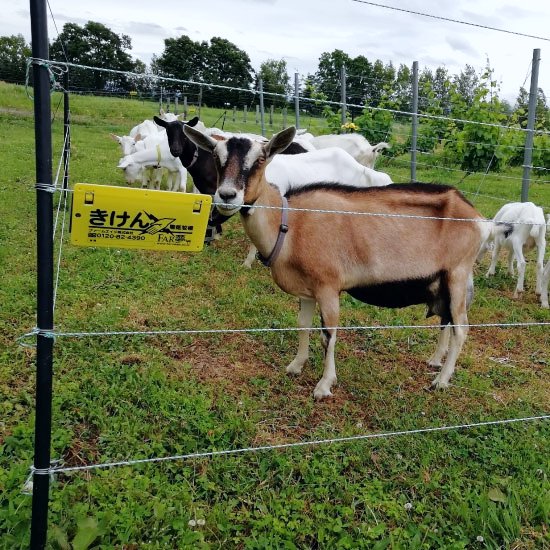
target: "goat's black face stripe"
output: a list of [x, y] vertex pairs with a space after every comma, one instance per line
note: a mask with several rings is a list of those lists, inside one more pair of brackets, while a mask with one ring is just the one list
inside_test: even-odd
[[219, 157], [215, 154], [215, 158], [220, 175], [220, 181], [227, 179], [232, 179], [237, 188], [243, 188], [246, 181], [248, 181], [250, 174], [259, 168], [259, 159], [262, 158], [260, 150], [257, 159], [250, 156], [254, 154], [253, 143], [249, 140], [241, 138], [231, 138], [225, 142], [227, 154], [224, 165], [222, 165]]

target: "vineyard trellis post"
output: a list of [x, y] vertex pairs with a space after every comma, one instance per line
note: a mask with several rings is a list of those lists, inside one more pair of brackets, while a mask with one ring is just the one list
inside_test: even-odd
[[341, 83], [341, 123], [343, 127], [346, 122], [346, 74], [345, 67], [346, 66], [342, 65], [341, 70], [341, 79], [340, 77]]
[[413, 61], [412, 80], [412, 126], [411, 149], [411, 182], [416, 182], [417, 143], [418, 123], [418, 61]]
[[201, 118], [201, 112], [203, 93], [203, 88], [202, 83], [199, 88], [198, 108], [198, 117]]
[[299, 110], [300, 106], [299, 101], [299, 76], [298, 72], [295, 72], [295, 93], [294, 97], [295, 109], [295, 125], [296, 129], [300, 129], [300, 117]]
[[[33, 65], [35, 133], [36, 185], [37, 253], [37, 304], [35, 424], [34, 445], [32, 507], [30, 547], [35, 550], [45, 548], [47, 539], [48, 516], [50, 452], [52, 416], [53, 348], [54, 340], [45, 333], [53, 330], [54, 294], [53, 265], [53, 205], [51, 116], [49, 67], [36, 61]], [[45, 0], [30, 0], [31, 35], [32, 39], [32, 56], [36, 59], [49, 59], [49, 51], [46, 4]]]
[[535, 122], [536, 109], [537, 105], [538, 83], [538, 77], [540, 57], [540, 49], [533, 49], [533, 55], [531, 73], [531, 79], [529, 101], [527, 130], [526, 134], [524, 155], [522, 184], [521, 197], [521, 202], [526, 202], [528, 198], [532, 160]]
[[261, 135], [265, 137], [265, 118], [264, 103], [263, 82], [262, 78], [259, 78], [259, 98], [260, 106], [259, 104], [260, 110], [260, 115]]

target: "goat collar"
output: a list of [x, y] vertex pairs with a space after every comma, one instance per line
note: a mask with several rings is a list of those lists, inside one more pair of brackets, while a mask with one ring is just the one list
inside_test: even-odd
[[257, 256], [264, 266], [269, 267], [275, 262], [280, 252], [289, 228], [287, 224], [288, 220], [288, 202], [285, 196], [282, 196], [282, 209], [281, 222], [276, 242], [270, 255], [265, 259], [258, 251]]
[[157, 157], [157, 164], [160, 165], [162, 158], [161, 153], [160, 144], [158, 144], [156, 145]]
[[199, 153], [199, 149], [195, 144], [195, 149], [193, 157], [190, 163], [186, 168], [188, 169], [192, 167], [195, 163], [197, 160]]

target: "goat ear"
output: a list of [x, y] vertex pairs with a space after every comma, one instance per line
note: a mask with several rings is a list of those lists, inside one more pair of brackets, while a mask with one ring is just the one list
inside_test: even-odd
[[159, 111], [160, 116], [163, 116], [165, 113], [164, 109], [162, 108], [160, 108]]
[[112, 133], [109, 134], [111, 138], [112, 139], [117, 142], [120, 143], [121, 139], [120, 137]]
[[199, 122], [199, 118], [200, 117], [196, 116], [190, 120], [187, 123], [186, 121], [186, 125], [193, 127]]
[[140, 133], [138, 133], [134, 138], [134, 140], [135, 142], [140, 141], [143, 139]]
[[168, 126], [168, 122], [163, 119], [156, 116], [155, 115], [153, 119], [156, 124], [162, 127], [167, 128]]
[[265, 145], [264, 144], [264, 149], [266, 154], [266, 158], [270, 158], [279, 153], [285, 150], [290, 144], [293, 140], [296, 134], [296, 128], [292, 126], [275, 134], [274, 134], [270, 141]]
[[185, 120], [184, 119], [184, 115], [182, 112], [181, 114], [176, 116], [176, 120], [181, 121]]
[[203, 149], [212, 153], [218, 142], [205, 134], [193, 128], [186, 124], [182, 127], [185, 134], [194, 144]]

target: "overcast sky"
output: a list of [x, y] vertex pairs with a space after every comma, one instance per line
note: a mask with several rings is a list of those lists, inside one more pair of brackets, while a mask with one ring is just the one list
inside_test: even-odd
[[[148, 63], [154, 53], [161, 54], [164, 48], [164, 39], [185, 34], [195, 41], [208, 40], [214, 36], [226, 38], [248, 53], [255, 70], [267, 59], [285, 59], [290, 73], [298, 72], [304, 75], [315, 71], [321, 53], [341, 49], [351, 56], [364, 55], [370, 60], [392, 61], [397, 68], [401, 63], [411, 66], [416, 59], [422, 68], [444, 65], [452, 74], [459, 73], [465, 64], [471, 64], [478, 72], [483, 69], [488, 58], [501, 85], [501, 95], [513, 102], [521, 85], [529, 89], [530, 81], [528, 76], [534, 48], [541, 48], [539, 84], [550, 97], [550, 2], [546, 0], [525, 0], [521, 2], [509, 0], [378, 0], [382, 4], [542, 37], [548, 40], [528, 38], [424, 17], [345, 0], [210, 0], [189, 2], [170, 0], [151, 2], [120, 0], [94, 0], [90, 2], [77, 2], [73, 0], [49, 0], [59, 32], [67, 21], [83, 25], [89, 20], [101, 22], [118, 34], [128, 34], [132, 40], [132, 55]], [[0, 21], [0, 35], [22, 34], [30, 41], [29, 0], [10, 0], [10, 11], [4, 7]], [[49, 38], [54, 39], [58, 33], [49, 17]]]

